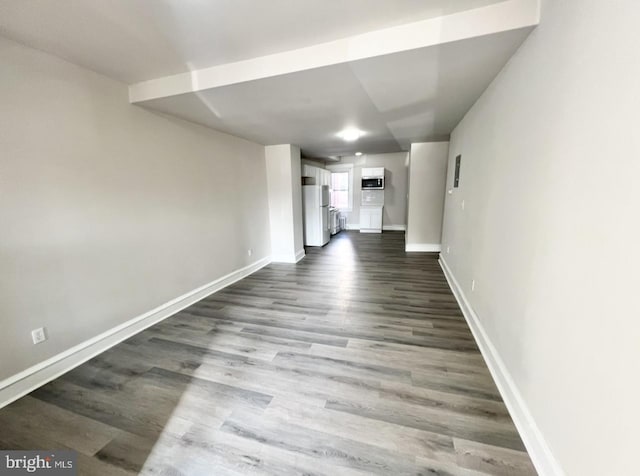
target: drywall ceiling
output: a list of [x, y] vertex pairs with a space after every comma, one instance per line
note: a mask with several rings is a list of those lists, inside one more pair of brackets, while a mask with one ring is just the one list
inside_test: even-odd
[[[66, 0], [60, 3], [47, 0], [0, 0], [0, 34], [129, 84], [130, 102], [164, 114], [169, 114], [267, 145], [287, 143], [299, 145], [306, 156], [321, 157], [409, 150], [410, 143], [445, 139], [539, 21], [539, 0], [176, 0]], [[349, 125], [366, 133], [356, 143], [346, 143], [335, 135]]]
[[2, 0], [0, 4], [0, 34], [127, 83], [131, 83], [182, 72], [290, 50], [370, 31], [498, 3], [503, 0], [162, 0]]
[[[365, 153], [381, 153], [408, 150], [411, 142], [447, 140], [451, 131], [528, 34], [528, 30], [516, 30], [464, 41], [314, 69], [145, 101], [144, 105], [154, 110], [174, 115], [267, 145], [290, 143], [299, 145], [306, 156], [319, 157], [350, 155], [357, 151]], [[349, 125], [366, 132], [356, 143], [348, 143], [335, 135]]]

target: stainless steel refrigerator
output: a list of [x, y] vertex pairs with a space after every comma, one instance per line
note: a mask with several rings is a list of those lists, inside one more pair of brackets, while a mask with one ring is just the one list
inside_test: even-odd
[[302, 190], [304, 218], [304, 244], [307, 246], [322, 246], [328, 243], [330, 239], [329, 204], [329, 187], [325, 185], [303, 185]]

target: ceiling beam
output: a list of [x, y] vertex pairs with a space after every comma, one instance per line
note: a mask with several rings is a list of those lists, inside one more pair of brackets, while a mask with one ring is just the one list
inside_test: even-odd
[[500, 3], [462, 12], [370, 32], [294, 50], [211, 67], [136, 83], [129, 86], [129, 98], [131, 103], [140, 103], [154, 99], [162, 98], [291, 73], [421, 48], [537, 25], [540, 19], [539, 0], [507, 0]]

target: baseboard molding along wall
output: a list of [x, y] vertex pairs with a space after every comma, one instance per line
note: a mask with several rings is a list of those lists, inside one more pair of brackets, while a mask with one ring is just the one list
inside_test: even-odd
[[439, 261], [441, 268], [471, 330], [477, 344], [521, 437], [536, 469], [541, 476], [564, 476], [564, 472], [551, 451], [543, 435], [537, 426], [526, 404], [507, 369], [497, 350], [491, 341], [477, 315], [472, 308], [461, 288], [441, 254]]
[[164, 304], [54, 356], [0, 382], [0, 409], [45, 384], [147, 328], [173, 315], [200, 300], [232, 284], [257, 271], [270, 263], [271, 259], [267, 257], [253, 263], [182, 295]]
[[[406, 225], [383, 225], [383, 231], [406, 231]], [[346, 230], [360, 230], [360, 225], [358, 224], [347, 224], [346, 226]]]
[[411, 244], [407, 243], [405, 246], [405, 252], [441, 252], [441, 244], [417, 243]]
[[294, 254], [282, 255], [273, 255], [271, 258], [271, 262], [276, 263], [287, 263], [294, 264], [298, 262], [305, 257], [305, 252], [304, 248], [299, 250]]

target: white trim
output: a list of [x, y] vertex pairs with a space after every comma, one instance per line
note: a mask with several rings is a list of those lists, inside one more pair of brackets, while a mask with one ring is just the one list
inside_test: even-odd
[[79, 344], [0, 382], [0, 408], [5, 406], [23, 396], [121, 342], [214, 293], [242, 279], [269, 264], [272, 260], [268, 257], [262, 259], [184, 294], [147, 312]]
[[[383, 231], [406, 231], [406, 225], [384, 225], [382, 228]], [[346, 226], [346, 230], [360, 230], [360, 224], [351, 224], [347, 223]]]
[[289, 263], [294, 264], [298, 262], [305, 257], [305, 252], [304, 248], [299, 250], [294, 254], [273, 255], [271, 258], [271, 262], [278, 263]]
[[520, 435], [536, 469], [541, 476], [561, 476], [565, 474], [548, 445], [543, 435], [537, 425], [504, 362], [486, 332], [479, 318], [472, 308], [442, 255], [439, 259], [441, 268], [471, 330], [477, 344]]
[[361, 233], [382, 233], [382, 230], [380, 229], [362, 229], [361, 227], [360, 232]]
[[441, 252], [441, 244], [419, 243], [415, 243], [411, 244], [406, 242], [405, 249], [406, 252]]
[[330, 173], [348, 173], [348, 180], [349, 184], [348, 193], [348, 208], [337, 209], [341, 212], [350, 213], [353, 211], [354, 182], [354, 164], [350, 163], [342, 164], [327, 165], [326, 168]]

